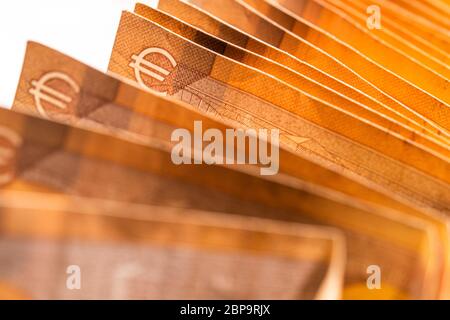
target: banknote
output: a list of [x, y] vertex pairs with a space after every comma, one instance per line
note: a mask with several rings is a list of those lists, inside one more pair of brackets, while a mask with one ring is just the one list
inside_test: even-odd
[[[450, 299], [450, 50], [450, 0], [154, 0], [153, 7], [137, 3], [133, 12], [122, 12], [106, 73], [39, 43], [28, 42], [14, 102], [10, 109], [0, 108], [0, 299], [287, 299]], [[106, 8], [92, 11], [99, 18], [108, 18]]]
[[222, 41], [161, 12], [157, 10], [142, 4], [137, 4], [135, 8], [135, 13], [146, 18], [153, 21], [185, 38], [217, 53], [271, 75], [321, 100], [329, 103], [378, 125], [397, 133], [407, 139], [413, 140], [417, 143], [436, 151], [445, 155], [448, 150], [448, 144], [433, 140], [420, 132], [414, 130], [410, 127], [393, 121], [390, 117], [370, 109], [364, 105], [356, 101], [349, 99], [344, 95], [336, 91], [330, 89], [301, 74], [263, 57], [229, 43]]
[[[280, 23], [288, 15], [292, 15], [292, 8], [287, 9], [282, 6], [284, 0], [265, 0], [261, 1], [249, 0], [241, 0], [270, 13], [265, 15], [290, 30], [293, 28], [297, 30], [301, 36], [307, 35], [308, 27], [328, 32], [365, 55], [387, 69], [391, 70], [407, 80], [424, 89], [427, 85], [424, 79], [435, 78], [437, 86], [440, 81], [448, 79], [449, 73], [449, 66], [444, 62], [434, 58], [426, 51], [420, 49], [414, 44], [396, 34], [387, 26], [378, 26], [380, 20], [372, 14], [372, 9], [376, 10], [377, 15], [379, 7], [373, 4], [367, 6], [361, 11], [355, 10], [349, 3], [355, 4], [359, 2], [345, 0], [348, 4], [340, 0], [312, 0], [305, 2], [301, 5], [297, 1], [296, 6], [306, 12], [297, 15], [297, 26], [288, 26], [288, 22]], [[409, 64], [411, 68], [422, 74], [425, 78], [416, 77], [412, 74], [408, 74], [408, 70], [400, 68], [395, 63], [400, 61], [404, 64]], [[266, 5], [278, 7], [284, 14], [277, 13], [266, 9]], [[445, 86], [441, 92], [445, 98]], [[434, 94], [439, 95], [438, 90], [434, 88]], [[426, 90], [433, 90], [430, 84]]]
[[[370, 32], [375, 34], [379, 37], [385, 39], [393, 44], [405, 48], [402, 43], [398, 44], [398, 42], [407, 42], [410, 48], [412, 46], [423, 55], [435, 60], [445, 65], [449, 63], [449, 56], [446, 52], [425, 39], [418, 36], [411, 30], [399, 24], [393, 19], [391, 17], [382, 15], [382, 25], [375, 27], [371, 27]], [[371, 17], [378, 17], [378, 13], [383, 11], [383, 7], [370, 7], [374, 3], [368, 4], [363, 1], [335, 0], [337, 1], [330, 2], [354, 19], [365, 25], [368, 25], [369, 17], [366, 12], [371, 8], [376, 9], [371, 11]], [[407, 4], [403, 4], [403, 6], [407, 6]]]
[[[408, 108], [434, 123], [437, 127], [449, 134], [450, 123], [449, 106], [450, 99], [447, 90], [449, 81], [425, 70], [425, 74], [413, 72], [414, 68], [410, 66], [407, 72], [412, 74], [410, 79], [401, 77], [377, 63], [371, 60], [342, 41], [337, 37], [323, 31], [314, 25], [302, 22], [296, 18], [301, 16], [301, 12], [295, 11], [295, 7], [288, 7], [296, 16], [294, 27], [289, 24], [289, 30], [256, 12], [246, 2], [239, 0], [220, 0], [216, 1], [192, 0], [191, 2], [202, 7], [213, 14], [245, 31], [265, 40], [294, 55], [301, 55], [305, 60], [309, 61], [320, 69], [326, 70], [335, 64], [340, 64], [339, 75], [352, 74], [352, 78], [361, 77], [386, 93], [404, 104]], [[345, 81], [352, 84], [352, 79], [346, 77]], [[231, 10], [233, 15], [223, 14]], [[293, 1], [294, 6], [298, 5], [298, 1]], [[422, 74], [421, 78], [416, 76]], [[223, 10], [224, 6], [228, 10]]]
[[[382, 27], [378, 25], [378, 20], [374, 17], [370, 20], [367, 12], [367, 7], [364, 11], [359, 12], [344, 4], [339, 0], [312, 0], [314, 1], [304, 3], [311, 8], [315, 5], [320, 6], [321, 10], [334, 13], [335, 20], [329, 20], [328, 25], [333, 24], [334, 30], [339, 29], [339, 38], [343, 41], [361, 52], [381, 65], [409, 79], [405, 71], [395, 66], [401, 63], [409, 64], [414, 70], [427, 70], [435, 73], [445, 78], [449, 76], [449, 70], [446, 64], [432, 57], [426, 52], [419, 50], [411, 43], [395, 34], [386, 26]], [[330, 32], [325, 23], [320, 22], [316, 25]], [[274, 0], [267, 0], [270, 2], [277, 2]], [[247, 1], [243, 0], [247, 2], [256, 2], [252, 0]], [[351, 18], [348, 14], [349, 10], [351, 13]], [[354, 30], [351, 35], [347, 33]], [[315, 24], [315, 21], [307, 20]], [[378, 32], [372, 32], [372, 30], [378, 30]]]
[[[34, 43], [30, 43], [27, 51], [21, 81], [15, 103], [13, 108], [67, 122], [77, 125], [98, 124], [123, 132], [129, 132], [140, 135], [131, 137], [141, 143], [151, 143], [154, 139], [169, 140], [170, 131], [166, 127], [171, 126], [173, 131], [177, 126], [192, 129], [192, 122], [196, 120], [202, 120], [204, 127], [224, 130], [224, 125], [194, 111], [187, 105], [150, 93], [101, 73], [81, 63], [47, 47]], [[422, 212], [398, 202], [331, 171], [281, 149], [280, 154], [280, 174], [291, 176], [369, 201], [401, 211], [408, 216], [419, 218], [433, 225], [439, 231], [438, 252], [447, 252], [448, 234], [445, 222], [435, 217], [429, 212]], [[32, 95], [30, 91], [33, 80], [46, 74], [47, 70], [53, 70], [67, 76], [75, 81], [79, 89], [77, 95], [66, 88], [58, 87], [58, 82], [53, 82], [49, 88], [63, 90], [59, 93], [67, 94], [76, 104], [72, 103], [67, 106], [67, 111], [59, 108], [57, 113], [49, 104], [45, 104], [45, 114], [40, 114]], [[214, 201], [218, 203], [216, 209], [230, 210], [230, 208], [220, 207], [220, 201], [213, 197]], [[236, 181], [236, 187], [241, 183], [247, 184], [242, 178]], [[273, 217], [284, 218], [278, 211]], [[261, 215], [255, 209], [251, 214]], [[165, 126], [161, 126], [160, 121], [165, 122]], [[447, 257], [441, 261], [446, 264]], [[165, 143], [158, 143], [159, 147]], [[243, 206], [238, 201], [237, 205]], [[211, 210], [211, 206], [205, 206]], [[244, 212], [238, 210], [233, 212]], [[275, 205], [279, 204], [274, 200]]]
[[450, 13], [450, 9], [449, 4], [450, 6], [450, 1], [448, 0], [427, 0], [427, 1], [425, 4], [427, 7], [433, 10], [435, 10], [444, 14], [449, 15]]
[[[353, 83], [356, 87], [351, 86], [341, 80], [342, 72], [336, 73], [332, 76], [293, 56], [267, 43], [263, 42], [252, 36], [245, 34], [197, 7], [190, 4], [177, 0], [160, 0], [158, 3], [158, 8], [223, 40], [244, 48], [289, 67], [296, 71], [309, 77], [320, 83], [345, 95], [350, 98], [359, 102], [377, 111], [387, 110], [387, 115], [395, 120], [409, 125], [416, 129], [423, 128], [424, 132], [428, 133], [434, 137], [441, 137], [444, 142], [449, 142], [448, 135], [437, 128], [431, 123], [419, 116], [397, 101], [386, 95], [372, 86], [360, 85]], [[137, 5], [137, 9], [141, 6]]]
[[[421, 198], [431, 200], [427, 206], [437, 208], [444, 212], [449, 192], [448, 160], [385, 131], [332, 105], [320, 101], [270, 76], [214, 53], [191, 42], [150, 21], [124, 11], [120, 24], [109, 67], [110, 71], [136, 81], [142, 85], [190, 103], [201, 110], [234, 122], [237, 127], [279, 129], [281, 144], [296, 152], [313, 157], [325, 165], [351, 171], [385, 188], [395, 189], [395, 193], [402, 194], [409, 193], [409, 199], [416, 201]], [[165, 68], [168, 73], [166, 77], [155, 78], [147, 72], [153, 65]], [[162, 49], [164, 53], [153, 53], [152, 48]], [[413, 197], [411, 191], [418, 191]], [[141, 59], [145, 60], [141, 65]]]
[[[10, 151], [2, 168], [3, 190], [54, 193], [144, 204], [230, 213], [311, 223], [337, 227], [343, 231], [348, 244], [344, 296], [348, 298], [365, 296], [370, 297], [372, 291], [366, 286], [368, 266], [375, 264], [383, 270], [384, 287], [376, 293], [386, 297], [435, 297], [439, 295], [444, 262], [437, 228], [422, 219], [406, 218], [398, 212], [365, 203], [338, 193], [307, 185], [277, 183], [224, 167], [202, 165], [178, 166], [172, 163], [169, 151], [165, 151], [163, 142], [153, 147], [135, 142], [117, 132], [103, 132], [97, 127], [90, 130], [68, 126], [6, 110], [0, 110], [0, 126], [2, 130], [2, 146]], [[398, 270], [405, 270], [399, 278]]]
[[399, 10], [401, 7], [404, 10], [414, 14], [415, 16], [420, 15], [427, 20], [432, 23], [440, 26], [448, 28], [450, 27], [450, 23], [448, 22], [449, 10], [448, 6], [445, 6], [442, 1], [411, 1], [399, 0], [395, 0], [391, 2], [395, 5], [393, 7]]
[[[403, 3], [401, 7], [391, 1], [381, 0], [372, 1], [364, 0], [359, 0], [366, 5], [370, 2], [370, 5], [377, 5], [382, 11], [384, 17], [392, 19], [399, 25], [414, 32], [418, 36], [434, 45], [447, 53], [450, 43], [448, 36], [448, 27], [446, 29], [430, 20], [423, 17], [423, 10], [420, 15], [405, 9]], [[444, 12], [446, 7], [441, 7], [440, 12]], [[448, 4], [447, 9], [448, 11]]]
[[[26, 297], [37, 299], [212, 299], [234, 298], [251, 299], [340, 299], [345, 259], [345, 242], [341, 234], [334, 229], [300, 224], [285, 224], [262, 219], [248, 218], [191, 210], [142, 205], [54, 194], [48, 195], [30, 192], [2, 191], [0, 195], [0, 215], [3, 222], [0, 237], [1, 283], [12, 285]], [[80, 280], [71, 282], [70, 269], [80, 268]], [[69, 290], [78, 283], [82, 290]], [[0, 287], [0, 296], [8, 293]]]
[[[196, 121], [202, 121], [204, 127], [218, 129], [224, 132], [227, 126], [204, 115], [197, 112], [187, 104], [180, 103], [138, 89], [132, 85], [106, 75], [54, 50], [36, 43], [29, 43], [21, 79], [13, 109], [36, 114], [58, 120], [66, 120], [70, 123], [75, 124], [88, 120], [92, 123], [99, 123], [126, 132], [136, 133], [147, 138], [151, 141], [152, 136], [167, 138], [169, 129], [153, 129], [154, 120], [163, 122], [173, 130], [178, 127], [193, 129], [192, 123]], [[295, 155], [281, 148], [279, 152], [280, 173], [295, 177], [339, 191], [372, 202], [411, 214], [422, 214], [389, 198], [330, 170], [320, 166], [300, 155]], [[72, 100], [65, 109], [57, 108], [46, 102], [40, 104], [45, 109], [40, 109], [33, 93], [35, 79], [41, 78], [46, 74], [46, 70], [56, 70], [59, 74], [63, 74], [75, 81], [78, 88], [78, 94], [67, 88], [63, 88], [64, 82], [59, 80], [51, 84], [50, 89], [58, 89]], [[159, 134], [166, 131], [166, 136]], [[140, 142], [147, 140], [140, 137]]]
[[[31, 41], [27, 48], [23, 69], [13, 109], [74, 125], [82, 125], [88, 123], [92, 126], [100, 126], [104, 129], [111, 129], [113, 133], [118, 131], [143, 144], [154, 144], [156, 139], [169, 142], [170, 132], [182, 127], [194, 133], [194, 122], [201, 121], [204, 130], [212, 129], [221, 131], [225, 137], [229, 125], [197, 111], [190, 105], [170, 98], [161, 96], [127, 82], [124, 78], [120, 80], [110, 75], [106, 75], [57, 51]], [[434, 212], [419, 210], [412, 205], [372, 185], [368, 185], [350, 175], [343, 175], [322, 166], [301, 154], [294, 154], [281, 147], [279, 151], [279, 176], [284, 175], [292, 177], [370, 202], [415, 216], [437, 216]], [[68, 87], [64, 80], [58, 79], [43, 83], [45, 87], [43, 97], [51, 97], [45, 90], [55, 90], [71, 101], [62, 108], [57, 108], [46, 100], [36, 104], [36, 95], [32, 93], [36, 79], [40, 79], [47, 74], [49, 70], [74, 80], [76, 91]], [[249, 153], [247, 148], [244, 152]]]

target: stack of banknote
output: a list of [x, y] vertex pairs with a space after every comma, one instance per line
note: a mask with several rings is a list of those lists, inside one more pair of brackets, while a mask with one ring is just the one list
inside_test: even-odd
[[133, 12], [123, 11], [106, 74], [36, 42], [29, 42], [12, 110], [0, 109], [0, 298], [55, 299], [450, 299], [450, 1], [442, 0], [159, 0], [157, 8], [137, 3]]

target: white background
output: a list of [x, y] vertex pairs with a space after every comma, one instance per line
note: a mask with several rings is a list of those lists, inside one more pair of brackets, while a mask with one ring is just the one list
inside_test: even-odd
[[98, 69], [106, 71], [116, 32], [122, 10], [132, 10], [136, 2], [141, 2], [155, 7], [158, 0], [143, 0], [139, 1], [129, 0], [0, 0], [0, 106], [9, 108], [12, 104], [20, 74], [27, 40], [37, 41], [67, 54]]

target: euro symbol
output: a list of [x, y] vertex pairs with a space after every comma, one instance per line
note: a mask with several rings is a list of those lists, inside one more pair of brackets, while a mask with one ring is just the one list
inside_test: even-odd
[[[177, 63], [171, 54], [165, 50], [160, 48], [147, 48], [138, 55], [132, 54], [132, 62], [128, 65], [133, 68], [135, 73], [135, 77], [139, 85], [140, 85], [148, 89], [153, 89], [146, 84], [142, 78], [142, 74], [149, 76], [163, 83], [165, 79], [171, 72], [145, 59], [145, 57], [151, 54], [158, 54], [164, 56], [169, 61], [173, 68], [177, 67]], [[163, 91], [165, 92], [161, 92], [162, 95], [167, 95], [167, 91]]]
[[42, 104], [43, 100], [44, 101], [56, 107], [64, 110], [72, 101], [71, 97], [54, 89], [54, 88], [49, 87], [47, 83], [52, 80], [60, 80], [64, 82], [70, 86], [75, 93], [79, 93], [80, 89], [76, 82], [69, 77], [65, 74], [60, 72], [50, 72], [41, 77], [38, 81], [34, 80], [31, 81], [32, 88], [28, 92], [34, 96], [36, 108], [42, 117], [49, 118]]
[[16, 148], [21, 145], [22, 141], [21, 137], [17, 133], [6, 127], [0, 126], [0, 185], [4, 185], [10, 182], [14, 177], [12, 168], [14, 161], [14, 157]]

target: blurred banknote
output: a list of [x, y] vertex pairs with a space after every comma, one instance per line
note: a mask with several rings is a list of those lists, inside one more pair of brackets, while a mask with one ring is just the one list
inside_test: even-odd
[[258, 219], [214, 215], [210, 213], [175, 208], [141, 205], [58, 195], [43, 195], [38, 193], [1, 191], [0, 196], [0, 217], [3, 222], [0, 234], [0, 297], [44, 299], [287, 299], [339, 299], [343, 272], [345, 264], [345, 248], [342, 236], [333, 229], [303, 225], [277, 223]]
[[[210, 166], [176, 167], [170, 161], [170, 155], [162, 150], [136, 144], [110, 136], [87, 131], [17, 114], [10, 111], [0, 111], [2, 131], [18, 139], [8, 141], [10, 149], [15, 145], [14, 157], [9, 160], [9, 177], [11, 181], [3, 186], [3, 190], [70, 194], [119, 201], [132, 201], [136, 203], [161, 205], [182, 208], [201, 209], [210, 208], [215, 212], [219, 211], [305, 222], [338, 227], [343, 231], [348, 242], [347, 254], [348, 260], [345, 271], [345, 297], [369, 297], [374, 294], [384, 297], [438, 297], [442, 279], [443, 255], [437, 227], [425, 221], [405, 217], [397, 212], [378, 207], [310, 186], [288, 186], [263, 180], [244, 174]], [[383, 269], [384, 287], [379, 291], [373, 293], [366, 285], [367, 267], [374, 264]], [[403, 270], [404, 277], [399, 277], [398, 270]]]
[[159, 0], [156, 8], [137, 3], [132, 13], [123, 10], [106, 74], [37, 42], [29, 41], [12, 110], [0, 110], [0, 299], [450, 299], [450, 36], [450, 7], [442, 0]]

